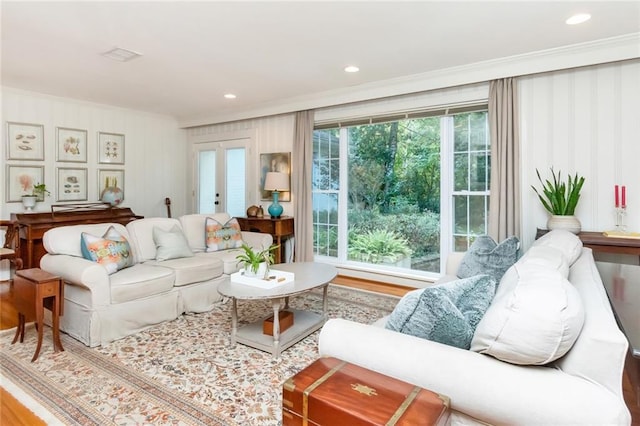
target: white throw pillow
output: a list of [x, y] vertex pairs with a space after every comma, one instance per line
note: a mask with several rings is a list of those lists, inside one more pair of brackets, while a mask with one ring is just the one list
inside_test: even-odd
[[533, 243], [531, 247], [549, 246], [561, 251], [566, 258], [570, 267], [578, 259], [582, 251], [583, 246], [582, 242], [578, 236], [566, 230], [551, 230]]
[[545, 268], [534, 268], [530, 265], [522, 265], [516, 264], [505, 276], [499, 287], [499, 292], [477, 327], [471, 345], [471, 350], [492, 356], [503, 361], [520, 365], [543, 365], [562, 357], [572, 347], [580, 333], [584, 320], [583, 306], [578, 292], [559, 271]]

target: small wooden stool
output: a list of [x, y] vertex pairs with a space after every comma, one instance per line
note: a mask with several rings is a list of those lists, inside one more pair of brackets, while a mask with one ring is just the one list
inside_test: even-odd
[[52, 311], [52, 321], [54, 352], [64, 351], [60, 340], [59, 325], [59, 316], [63, 315], [64, 296], [63, 298], [64, 286], [62, 280], [58, 277], [37, 268], [16, 271], [16, 275], [14, 279], [14, 294], [15, 306], [18, 313], [18, 326], [12, 344], [16, 343], [19, 337], [21, 344], [24, 340], [25, 324], [27, 320], [35, 320], [38, 333], [38, 340], [35, 353], [31, 361], [34, 362], [38, 357], [41, 349], [44, 325], [43, 320], [45, 307]]

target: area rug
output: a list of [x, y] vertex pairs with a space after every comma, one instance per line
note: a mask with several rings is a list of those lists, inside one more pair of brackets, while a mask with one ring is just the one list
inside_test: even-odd
[[[277, 360], [272, 355], [240, 344], [233, 347], [229, 345], [230, 303], [221, 303], [208, 313], [187, 315], [101, 347], [89, 348], [66, 335], [61, 336], [65, 351], [54, 355], [50, 328], [46, 328], [42, 351], [37, 362], [30, 362], [35, 347], [36, 333], [32, 326], [27, 329], [24, 344], [10, 345], [14, 330], [7, 330], [0, 335], [0, 359], [1, 385], [9, 390], [17, 388], [40, 406], [38, 410], [50, 413], [48, 423], [70, 425], [254, 425], [265, 426], [281, 424], [281, 384], [317, 358], [317, 332], [283, 352]], [[330, 285], [329, 290], [329, 318], [344, 318], [364, 323], [370, 323], [392, 311], [399, 298]], [[251, 322], [267, 316], [271, 308], [266, 302], [253, 301], [238, 303], [240, 324]], [[315, 291], [290, 299], [292, 308], [322, 312], [322, 293]]]

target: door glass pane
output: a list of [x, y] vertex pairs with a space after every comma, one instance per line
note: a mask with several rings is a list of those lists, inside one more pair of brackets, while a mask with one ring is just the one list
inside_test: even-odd
[[245, 148], [226, 149], [226, 189], [225, 193], [226, 197], [226, 211], [231, 216], [244, 216], [246, 203], [245, 200], [245, 187], [246, 183], [245, 174]]
[[200, 151], [198, 158], [198, 180], [198, 213], [215, 213], [216, 175], [216, 152], [212, 150], [213, 151]]

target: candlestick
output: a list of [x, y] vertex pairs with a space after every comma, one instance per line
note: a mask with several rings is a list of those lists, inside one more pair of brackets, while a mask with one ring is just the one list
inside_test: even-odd
[[617, 185], [615, 185], [615, 207], [618, 208], [620, 206], [619, 201], [619, 186]]
[[623, 185], [622, 187], [622, 191], [621, 202], [622, 208], [625, 208], [626, 206], [626, 186]]

